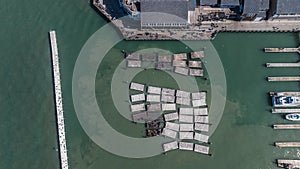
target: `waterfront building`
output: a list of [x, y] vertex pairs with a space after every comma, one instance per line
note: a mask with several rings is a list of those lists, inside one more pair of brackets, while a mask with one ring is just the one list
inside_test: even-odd
[[221, 7], [230, 8], [234, 8], [240, 6], [240, 4], [239, 0], [221, 0], [221, 4], [220, 5]]
[[203, 6], [216, 6], [218, 4], [218, 0], [200, 0], [200, 5]]
[[268, 18], [267, 14], [269, 10], [269, 4], [270, 0], [245, 0], [244, 3], [243, 13], [242, 16], [243, 20], [258, 21], [260, 21]]
[[140, 1], [141, 5], [141, 28], [158, 27], [162, 28], [167, 27], [176, 28], [187, 27], [190, 22], [190, 17], [195, 9], [195, 4], [193, 0], [142, 0]]
[[300, 16], [300, 1], [298, 0], [277, 0], [276, 9], [276, 13], [275, 18], [276, 16], [280, 17], [283, 16], [281, 17], [286, 17], [291, 15], [293, 16], [295, 15]]

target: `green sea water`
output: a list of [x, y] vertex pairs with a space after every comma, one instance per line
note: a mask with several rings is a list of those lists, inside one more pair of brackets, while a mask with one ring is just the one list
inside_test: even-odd
[[[72, 100], [72, 75], [75, 62], [80, 51], [86, 40], [97, 30], [106, 23], [100, 15], [90, 7], [89, 1], [78, 0], [72, 1], [58, 1], [32, 0], [25, 3], [3, 0], [0, 4], [1, 24], [0, 29], [1, 45], [0, 80], [1, 84], [0, 93], [0, 132], [1, 136], [0, 151], [0, 168], [8, 169], [31, 168], [59, 168], [56, 131], [48, 31], [52, 29], [56, 29], [60, 56], [62, 78], [63, 100], [65, 113], [68, 150], [70, 168], [81, 169], [93, 169], [100, 168], [115, 169], [122, 168], [126, 169], [155, 168], [167, 169], [171, 168], [239, 169], [263, 169], [276, 168], [274, 161], [278, 158], [300, 158], [300, 149], [294, 148], [280, 149], [272, 146], [274, 141], [299, 141], [300, 131], [274, 131], [270, 126], [274, 123], [282, 123], [286, 122], [281, 115], [274, 115], [270, 113], [270, 99], [267, 94], [270, 91], [298, 91], [300, 87], [298, 82], [266, 82], [266, 76], [293, 75], [299, 75], [299, 68], [267, 68], [263, 65], [267, 62], [295, 62], [299, 60], [299, 55], [295, 53], [287, 54], [268, 54], [261, 51], [265, 47], [296, 47], [299, 43], [299, 35], [292, 33], [221, 33], [212, 42], [215, 46], [221, 58], [225, 71], [227, 83], [227, 100], [225, 110], [220, 124], [211, 138], [211, 149], [213, 157], [204, 156], [191, 152], [174, 151], [167, 154], [143, 159], [132, 159], [116, 156], [102, 149], [92, 142], [84, 132], [77, 119]], [[145, 48], [155, 47], [169, 50], [173, 52], [186, 52], [185, 46], [179, 42], [169, 41], [143, 41], [133, 42], [123, 41], [110, 50], [99, 68], [95, 82], [97, 87], [96, 94], [99, 99], [103, 95], [106, 99], [104, 109], [110, 110], [111, 114], [104, 114], [107, 121], [117, 130], [131, 136], [140, 137], [143, 133], [142, 126], [133, 124], [121, 116], [111, 104], [111, 96], [107, 90], [110, 86], [112, 73], [122, 58], [121, 50], [139, 50]], [[157, 73], [156, 77], [161, 77], [159, 83], [165, 86], [176, 87], [173, 80], [168, 80], [168, 75]], [[148, 81], [155, 82], [155, 78], [145, 78], [147, 74], [153, 73], [146, 71], [136, 77], [136, 81]], [[209, 91], [209, 82], [199, 79], [199, 86]]]

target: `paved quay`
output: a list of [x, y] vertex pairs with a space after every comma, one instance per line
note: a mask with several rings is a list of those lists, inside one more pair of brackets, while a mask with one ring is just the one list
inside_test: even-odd
[[194, 17], [192, 25], [191, 23], [187, 28], [183, 27], [178, 29], [174, 29], [160, 28], [162, 29], [155, 28], [141, 29], [137, 23], [133, 24], [127, 23], [130, 19], [128, 18], [120, 20], [112, 17], [105, 9], [107, 8], [102, 4], [103, 2], [97, 0], [93, 0], [93, 4], [97, 9], [97, 10], [104, 15], [107, 21], [112, 23], [118, 30], [121, 36], [126, 40], [211, 40], [216, 36], [218, 32], [299, 32], [300, 26], [300, 20], [296, 18], [277, 19], [278, 18], [261, 21], [235, 21], [231, 20], [215, 21], [202, 21], [200, 24]]
[[51, 47], [52, 59], [52, 63], [54, 82], [55, 98], [57, 123], [58, 135], [59, 147], [60, 157], [60, 161], [61, 169], [68, 169], [68, 160], [66, 143], [65, 128], [64, 118], [62, 100], [61, 80], [60, 78], [59, 61], [58, 50], [56, 36], [56, 32], [52, 30], [52, 31], [49, 32], [50, 38]]

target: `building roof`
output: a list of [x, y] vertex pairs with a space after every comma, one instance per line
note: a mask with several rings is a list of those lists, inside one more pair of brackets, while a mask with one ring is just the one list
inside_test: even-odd
[[244, 5], [244, 13], [247, 14], [255, 14], [262, 13], [259, 11], [267, 11], [269, 8], [269, 0], [245, 0]]
[[191, 7], [190, 3], [195, 2], [191, 0], [141, 0], [141, 18], [142, 24], [156, 24], [160, 23], [164, 24], [169, 23], [187, 23], [188, 19], [188, 11]]
[[300, 14], [300, 1], [298, 0], [277, 0], [277, 12], [275, 13], [280, 14]]
[[225, 5], [234, 6], [239, 6], [240, 5], [239, 0], [221, 0], [221, 5]]
[[210, 6], [218, 4], [218, 0], [200, 0], [200, 5], [207, 6], [205, 5]]

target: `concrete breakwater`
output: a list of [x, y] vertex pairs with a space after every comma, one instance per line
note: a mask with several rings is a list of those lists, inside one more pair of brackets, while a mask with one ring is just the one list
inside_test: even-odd
[[49, 32], [50, 38], [51, 47], [52, 59], [52, 65], [54, 82], [55, 100], [57, 121], [58, 139], [59, 143], [60, 161], [61, 169], [68, 169], [68, 160], [66, 143], [65, 128], [64, 118], [62, 100], [61, 81], [60, 76], [59, 63], [58, 50], [56, 38], [56, 32], [52, 30], [52, 31]]

